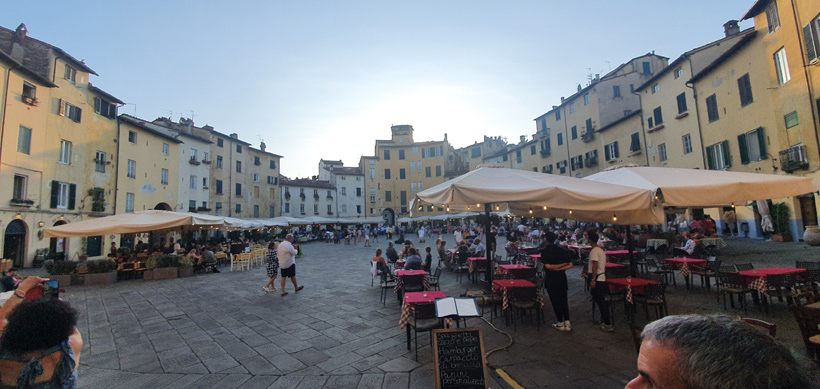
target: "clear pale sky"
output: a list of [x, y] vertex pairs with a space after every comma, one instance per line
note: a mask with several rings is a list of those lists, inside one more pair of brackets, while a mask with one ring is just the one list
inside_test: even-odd
[[[260, 136], [267, 144], [268, 150], [284, 156], [281, 173], [294, 178], [317, 174], [318, 159], [341, 159], [349, 166], [357, 165], [360, 155], [373, 155], [375, 139], [389, 139], [392, 124], [412, 124], [416, 141], [449, 139], [454, 147], [464, 147], [488, 136], [503, 135], [511, 142], [536, 131], [533, 119], [560, 102], [560, 96], [570, 96], [591, 72], [603, 74], [622, 63], [650, 51], [674, 60], [683, 52], [721, 38], [725, 21], [741, 18], [755, 0], [505, 1], [206, 1], [150, 1], [68, 2], [54, 0], [5, 2], [0, 13], [0, 25], [12, 29], [25, 22], [30, 36], [61, 48], [84, 62], [101, 76], [91, 78], [92, 83], [128, 103], [119, 111], [150, 120], [160, 116], [193, 117], [197, 126], [208, 124], [223, 133], [234, 133], [258, 147]], [[743, 29], [754, 26], [748, 21], [741, 23]]]

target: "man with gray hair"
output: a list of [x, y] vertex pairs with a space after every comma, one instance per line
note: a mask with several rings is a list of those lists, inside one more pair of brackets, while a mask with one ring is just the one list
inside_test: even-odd
[[287, 234], [285, 241], [278, 245], [277, 250], [281, 275], [281, 296], [285, 296], [289, 293], [285, 291], [286, 279], [290, 277], [296, 292], [302, 290], [304, 286], [298, 286], [295, 276], [295, 258], [298, 253], [292, 244], [294, 237], [292, 234]]
[[817, 388], [818, 384], [812, 368], [803, 366], [785, 347], [766, 334], [749, 324], [724, 316], [680, 315], [666, 317], [651, 323], [643, 330], [641, 347], [637, 362], [639, 375], [627, 384], [626, 388], [696, 388], [700, 389], [719, 388], [723, 389], [776, 388]]

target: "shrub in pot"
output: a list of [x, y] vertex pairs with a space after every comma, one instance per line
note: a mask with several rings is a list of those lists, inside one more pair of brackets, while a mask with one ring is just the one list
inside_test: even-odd
[[60, 261], [48, 260], [43, 264], [46, 270], [49, 274], [50, 279], [59, 281], [60, 286], [67, 286], [76, 283], [76, 276], [75, 274], [77, 266], [77, 262], [69, 261]]
[[172, 279], [178, 277], [179, 257], [174, 255], [163, 255], [158, 257], [157, 258], [157, 262], [155, 270], [153, 272], [153, 280]]
[[179, 278], [185, 277], [189, 277], [193, 275], [193, 261], [189, 257], [185, 256], [180, 258], [178, 262], [179, 266]]
[[84, 285], [91, 285], [110, 284], [116, 282], [117, 278], [117, 272], [116, 274], [117, 265], [115, 262], [107, 259], [103, 259], [99, 260], [86, 261], [87, 273], [84, 277]]
[[771, 239], [775, 242], [791, 242], [792, 240], [791, 232], [789, 224], [789, 211], [788, 206], [784, 203], [774, 203], [770, 208], [770, 215], [772, 219], [774, 231]]
[[154, 270], [158, 267], [159, 261], [160, 256], [151, 256], [146, 259], [145, 266], [146, 269], [143, 273], [143, 279], [148, 280], [154, 280]]

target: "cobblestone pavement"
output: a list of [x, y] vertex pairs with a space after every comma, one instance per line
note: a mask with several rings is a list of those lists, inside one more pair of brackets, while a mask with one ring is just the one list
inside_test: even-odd
[[[267, 279], [262, 265], [246, 272], [223, 272], [165, 281], [126, 281], [99, 287], [68, 287], [64, 298], [81, 311], [79, 326], [85, 340], [79, 375], [81, 387], [100, 388], [170, 387], [223, 388], [433, 388], [432, 352], [426, 334], [420, 338], [419, 362], [406, 347], [405, 332], [397, 327], [401, 308], [391, 292], [386, 305], [380, 304], [378, 283], [372, 288], [368, 265], [376, 247], [386, 248], [384, 240], [370, 248], [320, 243], [304, 245], [307, 256], [297, 260], [297, 277], [304, 290], [296, 294], [288, 282], [289, 295], [281, 297], [278, 290], [271, 294], [260, 290]], [[557, 332], [546, 324], [539, 331], [534, 323], [519, 323], [516, 330], [496, 318], [494, 324], [515, 339], [509, 350], [494, 352], [487, 361], [492, 368], [501, 368], [524, 387], [620, 388], [636, 374], [636, 355], [621, 306], [616, 311], [616, 332], [604, 333], [591, 324], [589, 295], [584, 291], [577, 266], [570, 272], [570, 298], [573, 332]], [[794, 259], [817, 259], [818, 250], [799, 243], [776, 243], [734, 238], [721, 256], [726, 262], [753, 262], [757, 266], [794, 265]], [[671, 314], [723, 312], [716, 300], [714, 292], [697, 287], [689, 292], [680, 287], [668, 292]], [[801, 339], [785, 303], [776, 303], [769, 316], [750, 308], [748, 315], [778, 323], [778, 338], [799, 353], [804, 353]], [[508, 338], [478, 318], [467, 324], [482, 328], [486, 351], [507, 345]], [[465, 279], [459, 285], [454, 274], [446, 270], [442, 275], [442, 288], [449, 297], [480, 288]], [[554, 317], [547, 301], [545, 315], [549, 324]], [[741, 310], [729, 310], [727, 315], [743, 315]]]

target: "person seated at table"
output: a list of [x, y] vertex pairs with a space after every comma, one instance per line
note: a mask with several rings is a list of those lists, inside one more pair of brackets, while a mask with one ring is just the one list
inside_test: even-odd
[[7, 270], [0, 281], [5, 292], [9, 291], [16, 290], [19, 284], [22, 280], [22, 277], [18, 273], [18, 269], [13, 267]]
[[421, 270], [422, 266], [422, 260], [420, 256], [416, 252], [415, 248], [409, 248], [408, 253], [409, 254], [405, 261], [404, 270]]
[[410, 254], [409, 255], [409, 251], [411, 248], [411, 242], [409, 241], [405, 241], [404, 244], [403, 248], [400, 255], [401, 258], [407, 258]]
[[187, 256], [194, 264], [198, 263], [201, 258], [201, 256], [197, 254], [197, 249], [198, 248], [194, 247], [187, 253]]
[[388, 248], [387, 248], [385, 253], [389, 262], [391, 263], [395, 263], [399, 258], [399, 256], [394, 246], [393, 242], [388, 242]]
[[482, 244], [480, 239], [475, 239], [473, 243], [470, 247], [469, 249], [471, 254], [477, 257], [481, 257], [485, 255], [484, 254], [486, 250], [485, 246]]
[[390, 273], [390, 269], [385, 260], [381, 255], [383, 251], [379, 248], [377, 248], [373, 260], [376, 264], [377, 275], [383, 273], [383, 272]]
[[690, 228], [690, 232], [694, 232], [696, 231], [702, 233], [704, 228], [704, 225], [702, 220], [701, 217], [697, 217], [692, 220]]
[[469, 248], [466, 241], [462, 240], [456, 250], [454, 257], [454, 267], [460, 264], [466, 263], [470, 255]]
[[433, 260], [431, 252], [433, 250], [429, 246], [425, 248], [426, 254], [426, 256], [423, 262], [421, 267], [425, 272], [430, 273], [431, 269], [431, 265]]
[[684, 257], [689, 257], [694, 253], [696, 248], [696, 244], [695, 240], [691, 237], [689, 233], [683, 233], [682, 237], [685, 241], [684, 245], [680, 248], [674, 247], [673, 250], [673, 254], [677, 256]]
[[704, 217], [703, 223], [704, 235], [708, 237], [710, 237], [716, 234], [716, 225], [712, 218], [708, 215]]
[[199, 259], [195, 264], [193, 268], [194, 272], [201, 271], [207, 271], [206, 267], [210, 264], [215, 266], [216, 262], [214, 255], [214, 253], [210, 248], [206, 247], [203, 251]]
[[817, 388], [817, 370], [802, 358], [798, 358], [787, 348], [768, 335], [750, 325], [726, 316], [676, 315], [662, 318], [647, 325], [641, 335], [642, 341], [637, 362], [638, 376], [627, 384], [626, 389], [651, 388], [720, 388], [735, 389], [758, 388]]
[[438, 253], [442, 261], [448, 266], [451, 262], [451, 258], [445, 247], [446, 243], [446, 241], [442, 239], [438, 246]]

